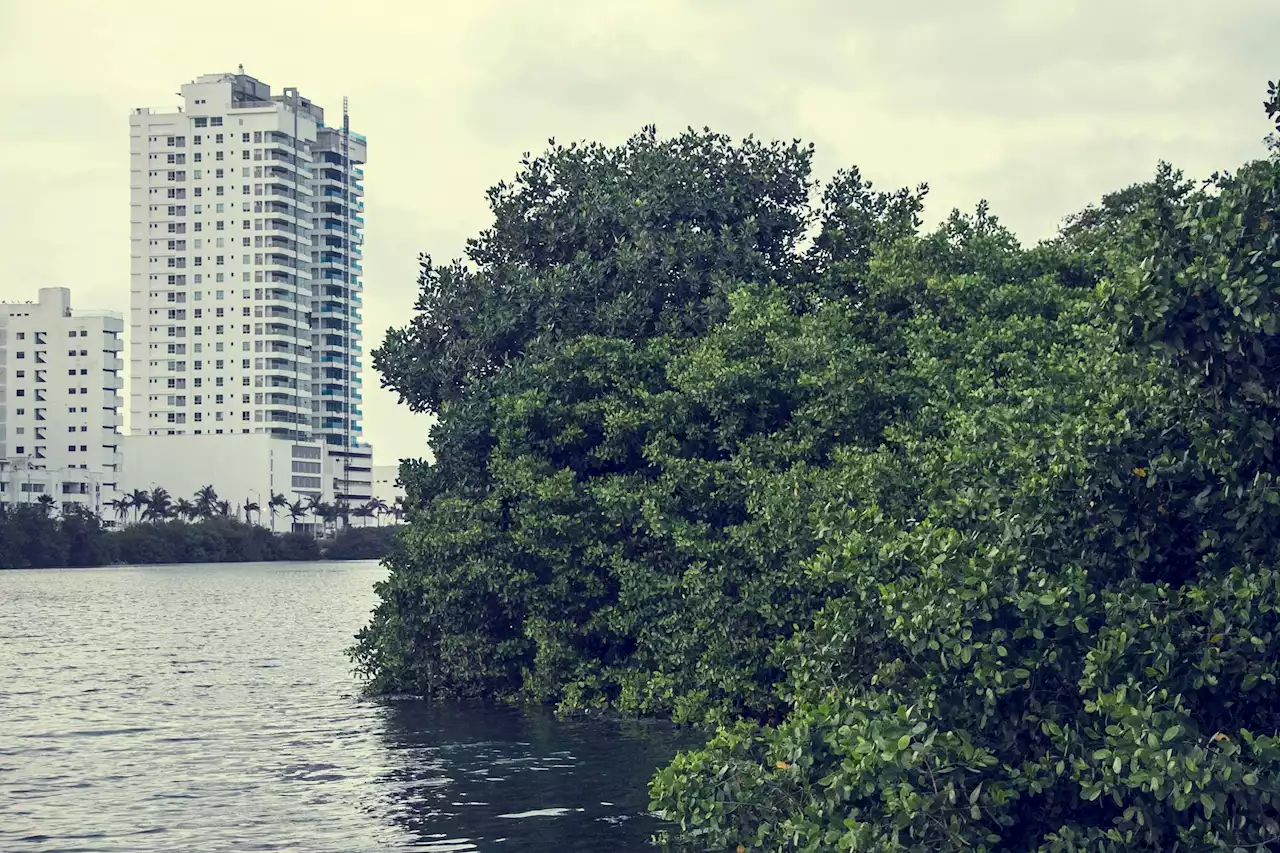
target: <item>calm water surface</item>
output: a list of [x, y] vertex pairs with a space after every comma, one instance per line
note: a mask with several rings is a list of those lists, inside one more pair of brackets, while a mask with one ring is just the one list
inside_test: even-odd
[[375, 603], [371, 587], [384, 571], [370, 562], [0, 571], [0, 850], [5, 853], [195, 851], [617, 851], [643, 849], [656, 824], [645, 814], [647, 777], [680, 746], [676, 735], [657, 725], [558, 722], [547, 716], [410, 702], [378, 703], [360, 699], [343, 652]]

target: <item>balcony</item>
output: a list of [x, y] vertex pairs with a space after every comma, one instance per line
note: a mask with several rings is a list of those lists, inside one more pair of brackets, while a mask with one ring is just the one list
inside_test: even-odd
[[320, 392], [320, 396], [325, 397], [332, 397], [345, 399], [358, 402], [362, 400], [360, 393], [354, 389], [347, 389], [340, 385], [336, 385], [332, 383], [326, 383], [326, 388]]
[[309, 297], [309, 284], [310, 280], [309, 276], [305, 278], [298, 275], [292, 275], [283, 271], [267, 270], [266, 281], [271, 284], [292, 286], [299, 289], [300, 296], [304, 289]]
[[[296, 225], [301, 229], [305, 227], [299, 221], [283, 203], [268, 202], [264, 205], [267, 218], [265, 227], [268, 231], [274, 230], [292, 235], [293, 229]], [[299, 240], [304, 236], [300, 233]]]
[[271, 164], [263, 169], [269, 168], [275, 170], [281, 170], [289, 175], [290, 180], [298, 180], [299, 174], [302, 170], [293, 162], [291, 156], [270, 148], [262, 160]]

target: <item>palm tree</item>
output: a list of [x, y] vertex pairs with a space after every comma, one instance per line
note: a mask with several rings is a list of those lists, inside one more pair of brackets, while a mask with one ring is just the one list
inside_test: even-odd
[[123, 521], [128, 514], [131, 502], [127, 495], [117, 499], [111, 499], [104, 502], [104, 506], [111, 508], [118, 520]]
[[368, 502], [367, 506], [371, 509], [372, 513], [377, 519], [377, 526], [381, 527], [381, 522], [383, 515], [388, 513], [391, 510], [383, 499], [376, 497]]
[[197, 491], [194, 496], [194, 503], [196, 510], [196, 514], [202, 517], [207, 518], [213, 515], [216, 509], [218, 500], [217, 492], [212, 485], [206, 485]]
[[358, 518], [365, 519], [372, 517], [374, 514], [374, 510], [372, 505], [372, 501], [371, 501], [364, 504], [356, 506], [352, 511], [353, 515]]
[[197, 512], [194, 504], [185, 498], [179, 498], [175, 503], [172, 509], [172, 515], [188, 521], [192, 520], [196, 517]]
[[308, 513], [308, 508], [301, 500], [286, 504], [288, 514], [292, 519], [295, 532], [299, 519], [304, 518]]
[[344, 527], [350, 525], [351, 506], [348, 497], [337, 498], [334, 504], [330, 515], [331, 521], [341, 517], [344, 523]]
[[166, 489], [156, 486], [147, 497], [147, 509], [143, 516], [152, 520], [164, 520], [172, 515], [172, 500]]
[[345, 511], [341, 503], [322, 503], [319, 509], [319, 512], [325, 523], [325, 532], [327, 536], [336, 532], [338, 519], [344, 517]]
[[310, 514], [318, 520], [323, 519], [327, 514], [328, 505], [317, 495], [309, 495], [307, 498], [307, 508]]
[[287, 511], [287, 507], [289, 507], [289, 503], [285, 495], [281, 493], [273, 493], [268, 503], [272, 519], [271, 529], [274, 533], [275, 527], [275, 520], [278, 512], [282, 510]]
[[42, 493], [37, 497], [36, 502], [41, 508], [45, 515], [48, 515], [53, 509], [56, 502], [53, 496], [46, 493]]
[[260, 522], [260, 513], [261, 509], [258, 503], [250, 500], [246, 497], [243, 506], [243, 510], [245, 514], [245, 521], [252, 524], [252, 513], [258, 513]]
[[403, 521], [408, 511], [408, 505], [405, 496], [396, 496], [390, 509], [395, 518], [398, 523]]
[[215, 505], [215, 509], [217, 514], [223, 517], [228, 517], [231, 512], [231, 505], [229, 501], [225, 500], [218, 500]]
[[144, 512], [148, 506], [149, 498], [148, 493], [140, 489], [135, 489], [129, 495], [130, 507], [134, 510], [135, 522], [139, 520], [140, 513]]

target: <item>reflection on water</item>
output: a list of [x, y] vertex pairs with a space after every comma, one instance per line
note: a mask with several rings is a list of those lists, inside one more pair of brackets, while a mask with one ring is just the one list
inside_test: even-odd
[[379, 785], [395, 800], [383, 805], [399, 824], [409, 829], [432, 850], [488, 849], [484, 841], [519, 840], [518, 850], [602, 850], [607, 843], [644, 841], [655, 826], [645, 815], [647, 779], [655, 767], [671, 757], [675, 742], [668, 728], [640, 724], [558, 721], [549, 716], [490, 710], [482, 715], [467, 715], [456, 708], [436, 709], [420, 703], [390, 704], [386, 721], [387, 751], [392, 766]]
[[61, 571], [0, 572], [0, 851], [326, 851], [592, 851], [642, 848], [656, 825], [645, 813], [647, 778], [681, 743], [663, 725], [559, 720], [545, 714], [401, 701], [378, 704], [358, 697], [342, 651], [375, 602], [370, 586], [383, 572], [372, 563], [190, 566]]

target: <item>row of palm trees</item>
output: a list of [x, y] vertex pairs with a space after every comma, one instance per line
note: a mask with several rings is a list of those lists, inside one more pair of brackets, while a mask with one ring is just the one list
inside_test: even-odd
[[[158, 486], [149, 491], [138, 489], [103, 503], [123, 522], [132, 514], [134, 522], [177, 519], [192, 521], [217, 517], [234, 517], [248, 522], [261, 521], [262, 506], [250, 498], [233, 506], [231, 502], [220, 498], [212, 485], [206, 485], [193, 494], [192, 499], [180, 498], [174, 499], [166, 489]], [[405, 516], [404, 498], [398, 498], [390, 505], [378, 497], [353, 507], [342, 501], [331, 503], [314, 496], [290, 502], [282, 492], [271, 495], [266, 507], [271, 516], [271, 529], [275, 530], [277, 517], [282, 515], [290, 518], [295, 528], [310, 515], [326, 529], [342, 518], [349, 523], [350, 518], [376, 519], [379, 526], [387, 515], [399, 521]]]

